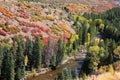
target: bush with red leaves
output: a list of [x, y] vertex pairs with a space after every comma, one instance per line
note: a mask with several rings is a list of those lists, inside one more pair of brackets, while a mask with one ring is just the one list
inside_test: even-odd
[[45, 32], [48, 34], [52, 33], [50, 32], [52, 31], [48, 28], [44, 30], [46, 31]]
[[17, 12], [22, 13], [26, 12], [23, 10], [25, 9], [20, 9], [18, 10], [17, 11]]
[[28, 19], [29, 18], [28, 14], [23, 13], [19, 15], [21, 17], [25, 19]]
[[45, 37], [44, 38], [43, 37], [41, 41], [44, 45], [48, 42], [48, 38], [46, 37]]
[[0, 35], [6, 36], [8, 34], [6, 32], [0, 29]]
[[22, 30], [22, 31], [26, 33], [31, 29], [27, 27], [23, 27]]

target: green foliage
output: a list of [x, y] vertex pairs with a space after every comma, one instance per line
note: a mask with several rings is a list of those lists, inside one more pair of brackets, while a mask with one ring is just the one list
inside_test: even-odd
[[56, 58], [57, 58], [55, 54], [54, 54], [51, 59], [50, 61], [51, 65], [56, 66]]
[[100, 64], [100, 60], [103, 56], [104, 58], [104, 55], [105, 51], [103, 47], [95, 46], [90, 46], [88, 50], [88, 55], [87, 55], [90, 62], [89, 61], [89, 66], [88, 66], [91, 71], [92, 72], [97, 70], [98, 68], [99, 62]]
[[32, 60], [33, 62], [33, 56], [35, 55], [32, 54], [33, 48], [33, 44], [32, 40], [28, 39], [26, 42], [26, 55], [28, 55], [28, 64], [27, 68], [30, 70], [32, 70], [33, 66]]
[[71, 71], [72, 70], [66, 68], [62, 70], [64, 71], [62, 73], [63, 77], [62, 75], [63, 79], [64, 80], [72, 80]]
[[19, 35], [20, 36], [17, 35], [13, 37], [13, 41], [16, 42], [21, 42], [23, 40], [23, 36]]
[[62, 61], [64, 56], [64, 45], [61, 39], [59, 39], [58, 43], [58, 47], [56, 57], [57, 57], [56, 60], [56, 64], [58, 67], [59, 63], [60, 65]]
[[4, 38], [3, 41], [5, 43], [7, 43], [11, 40], [8, 38]]
[[40, 69], [42, 66], [42, 44], [40, 40], [40, 37], [37, 37], [33, 45], [33, 53], [32, 51], [33, 56], [32, 54], [33, 60], [33, 64], [34, 68]]
[[3, 50], [4, 58], [3, 59], [2, 66], [2, 70], [1, 79], [4, 80], [14, 80], [14, 73], [15, 75], [14, 70], [14, 60], [13, 55], [11, 51], [9, 46], [5, 46]]
[[0, 46], [0, 77], [1, 75], [1, 69], [2, 71], [1, 67], [2, 68], [3, 56], [3, 48], [4, 47]]
[[15, 78], [15, 80], [20, 80], [24, 75], [25, 68], [24, 63], [24, 53], [23, 42], [18, 42], [18, 47], [16, 55], [15, 69], [16, 73]]
[[103, 28], [104, 26], [104, 31], [103, 29], [102, 33], [106, 38], [111, 38], [115, 40], [117, 43], [120, 39], [119, 36], [120, 38], [120, 31], [119, 33], [120, 29], [120, 24], [119, 26], [120, 22], [120, 16], [119, 18], [120, 12], [120, 8], [114, 8], [112, 9], [100, 14], [96, 14], [98, 15], [92, 13], [90, 14], [85, 14], [83, 15], [87, 18], [93, 19], [95, 22], [96, 26], [101, 27], [99, 28]]

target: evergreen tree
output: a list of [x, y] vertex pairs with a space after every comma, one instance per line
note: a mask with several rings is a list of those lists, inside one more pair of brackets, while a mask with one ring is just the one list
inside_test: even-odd
[[58, 47], [56, 55], [56, 65], [57, 67], [60, 63], [61, 64], [62, 61], [64, 56], [64, 45], [61, 39], [59, 39], [58, 43]]
[[72, 76], [70, 70], [66, 68], [64, 69], [63, 70], [63, 74], [62, 72], [63, 76], [63, 80], [72, 80]]
[[15, 72], [14, 68], [15, 70], [15, 66], [14, 53], [13, 54], [12, 49], [10, 49], [9, 58], [10, 58], [9, 62], [10, 62], [9, 66], [10, 64], [9, 69], [10, 67], [9, 71], [10, 70], [9, 74], [10, 74], [9, 80], [14, 80], [15, 78]]
[[16, 55], [15, 69], [16, 73], [15, 78], [15, 80], [20, 80], [24, 75], [25, 68], [24, 63], [24, 53], [23, 55], [24, 51], [23, 46], [22, 40], [21, 42], [18, 42], [18, 47]]
[[3, 48], [4, 47], [0, 46], [0, 77], [1, 75], [1, 70], [3, 58]]
[[32, 55], [33, 59], [33, 64], [34, 68], [40, 69], [42, 67], [41, 63], [42, 65], [42, 43], [40, 41], [40, 37], [37, 37], [33, 45], [33, 53], [32, 51], [33, 57]]
[[113, 63], [113, 54], [109, 53], [108, 60], [109, 65], [110, 64]]
[[76, 39], [73, 43], [73, 49], [75, 50], [77, 47], [77, 41]]
[[14, 70], [14, 60], [13, 55], [11, 51], [9, 46], [5, 46], [4, 48], [4, 52], [2, 53], [4, 53], [4, 57], [2, 65], [2, 69], [1, 80], [14, 80], [14, 73], [15, 75]]
[[56, 55], [54, 53], [53, 56], [51, 58], [51, 64], [52, 66], [56, 66]]
[[28, 69], [31, 70], [32, 70], [33, 66], [32, 59], [33, 61], [33, 53], [32, 55], [33, 48], [33, 44], [32, 40], [28, 39], [26, 43], [26, 55], [28, 55]]

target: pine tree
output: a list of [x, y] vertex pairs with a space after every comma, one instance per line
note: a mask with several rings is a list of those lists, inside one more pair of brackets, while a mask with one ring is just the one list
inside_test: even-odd
[[56, 66], [56, 55], [54, 53], [52, 57], [51, 56], [51, 61], [50, 61], [52, 66]]
[[24, 56], [23, 52], [24, 54], [23, 43], [22, 42], [18, 42], [18, 47], [16, 55], [15, 69], [16, 73], [15, 78], [15, 80], [20, 80], [24, 75], [25, 68], [24, 63]]
[[37, 37], [33, 45], [33, 54], [32, 52], [33, 56], [33, 64], [34, 68], [40, 69], [42, 67], [41, 63], [42, 65], [42, 43], [40, 41], [40, 37]]
[[1, 70], [3, 58], [3, 48], [4, 47], [0, 46], [0, 77], [1, 75]]
[[28, 39], [26, 43], [26, 55], [28, 55], [28, 69], [31, 70], [32, 70], [33, 66], [32, 59], [33, 61], [33, 53], [32, 55], [33, 48], [33, 44], [32, 40]]
[[58, 43], [58, 47], [56, 55], [57, 59], [56, 57], [56, 66], [59, 66], [57, 65], [61, 64], [62, 61], [64, 56], [64, 47], [63, 43], [61, 39], [59, 39]]
[[78, 42], [79, 40], [79, 45], [82, 45], [82, 41], [83, 33], [82, 35], [83, 31], [82, 27], [79, 28], [79, 34], [78, 32], [79, 37]]
[[9, 46], [5, 46], [4, 48], [4, 52], [2, 53], [4, 53], [4, 57], [2, 65], [2, 69], [1, 80], [14, 80], [14, 60], [13, 55], [11, 51]]
[[9, 59], [10, 65], [9, 63], [10, 67], [9, 65], [10, 69], [10, 73], [9, 71], [10, 76], [9, 80], [14, 80], [15, 76], [15, 69], [14, 71], [15, 67], [14, 54], [13, 55], [11, 48], [10, 51], [9, 55], [10, 61]]
[[77, 41], [76, 39], [73, 43], [73, 49], [75, 50], [77, 47]]
[[65, 68], [64, 70], [63, 68], [63, 74], [62, 72], [63, 76], [63, 80], [72, 80], [72, 78], [71, 73], [69, 69]]

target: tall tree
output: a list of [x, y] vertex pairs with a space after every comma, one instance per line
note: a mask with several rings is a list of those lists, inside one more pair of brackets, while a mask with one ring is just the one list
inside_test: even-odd
[[3, 48], [4, 47], [0, 46], [0, 77], [1, 75], [1, 70], [3, 58]]
[[20, 80], [24, 75], [25, 68], [24, 63], [24, 55], [23, 42], [21, 41], [22, 42], [18, 42], [18, 47], [16, 55], [15, 69], [16, 73], [15, 78], [15, 80]]
[[33, 44], [32, 40], [28, 39], [26, 43], [26, 55], [28, 55], [28, 69], [31, 70], [32, 70], [33, 66], [32, 59], [33, 61], [33, 56], [35, 55], [32, 54], [33, 48]]
[[41, 37], [37, 37], [33, 45], [33, 54], [32, 52], [33, 56], [33, 64], [34, 68], [40, 69], [42, 67], [41, 63], [42, 65], [42, 44], [40, 38]]
[[14, 80], [14, 73], [15, 75], [14, 70], [14, 60], [13, 55], [10, 49], [10, 46], [6, 46], [5, 45], [4, 50], [3, 54], [4, 52], [4, 57], [2, 65], [2, 69], [1, 80]]
[[56, 57], [56, 64], [58, 67], [59, 63], [60, 65], [62, 61], [64, 56], [64, 45], [61, 39], [59, 39], [58, 43], [58, 47], [56, 55], [57, 59]]

